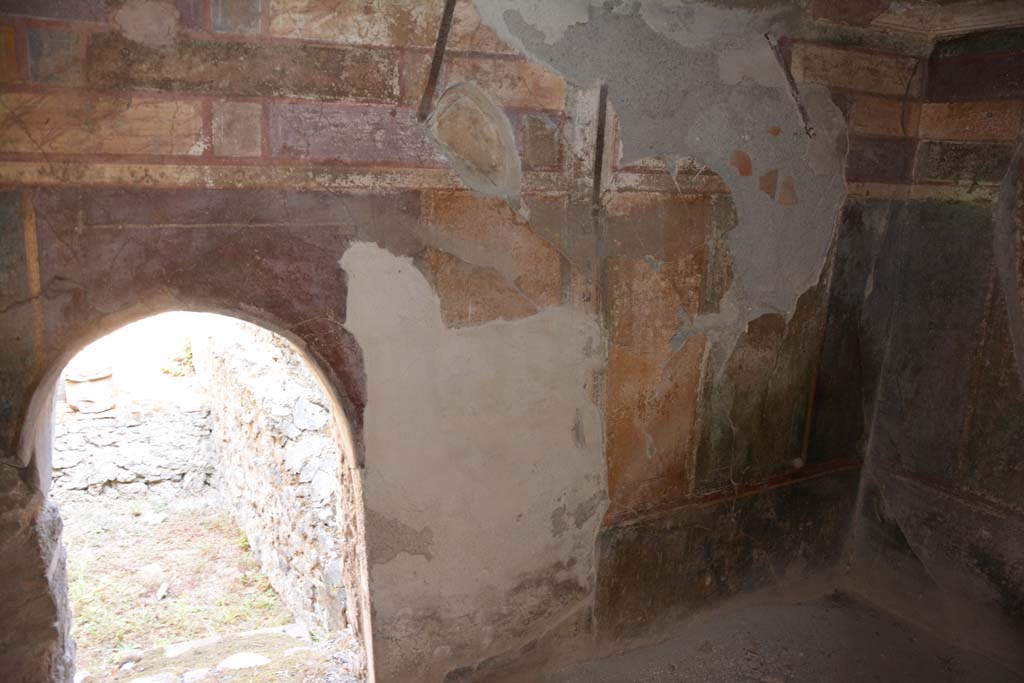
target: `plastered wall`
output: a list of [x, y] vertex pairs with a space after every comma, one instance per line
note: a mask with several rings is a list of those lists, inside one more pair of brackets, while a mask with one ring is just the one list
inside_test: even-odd
[[[44, 533], [54, 554], [60, 542], [44, 500], [46, 444], [29, 404], [67, 353], [112, 326], [155, 310], [186, 308], [229, 313], [282, 332], [309, 355], [346, 417], [366, 539], [364, 628], [377, 681], [498, 680], [502, 671], [605, 650], [655, 633], [673, 619], [744, 591], [832, 571], [841, 565], [855, 514], [874, 413], [871, 354], [888, 341], [861, 333], [862, 293], [885, 281], [848, 279], [868, 246], [842, 251], [850, 218], [872, 201], [963, 201], [984, 214], [1002, 175], [995, 166], [961, 183], [955, 135], [934, 128], [927, 144], [914, 105], [924, 91], [931, 41], [927, 34], [886, 30], [906, 19], [880, 6], [856, 13], [841, 3], [696, 3], [689, 14], [670, 4], [459, 2], [439, 88], [472, 79], [508, 120], [521, 166], [520, 207], [470, 191], [415, 118], [442, 9], [440, 0], [387, 3], [252, 2], [52, 3], [0, 3], [0, 184], [0, 339], [0, 407], [12, 509], [22, 533], [0, 541], [22, 546]], [[70, 650], [63, 636], [59, 553], [12, 568], [39, 597], [4, 614], [0, 668], [13, 680], [67, 680]], [[608, 91], [607, 135], [598, 141], [599, 85]], [[39, 638], [25, 639], [6, 626], [39, 623]], [[594, 158], [599, 143], [606, 151], [596, 194]]]

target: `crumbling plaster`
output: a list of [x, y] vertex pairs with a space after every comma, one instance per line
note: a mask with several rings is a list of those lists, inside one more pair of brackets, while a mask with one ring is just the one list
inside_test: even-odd
[[[707, 334], [727, 351], [748, 323], [767, 312], [791, 316], [800, 295], [818, 281], [846, 192], [844, 176], [846, 120], [821, 86], [803, 85], [799, 94], [792, 90], [772, 42], [788, 33], [801, 19], [801, 7], [778, 1], [761, 10], [664, 1], [604, 3], [596, 0], [553, 3], [524, 3], [513, 0], [476, 0], [483, 20], [507, 41], [582, 86], [607, 83], [609, 98], [620, 120], [623, 164], [646, 157], [691, 158], [715, 171], [729, 186], [736, 204], [738, 224], [725, 238], [734, 263], [734, 279], [717, 310], [691, 318], [682, 311], [676, 340], [679, 348], [691, 334]], [[795, 97], [805, 106], [807, 132]]]
[[361, 242], [348, 249], [340, 262], [349, 276], [348, 326], [364, 350], [368, 398], [365, 427], [367, 458], [363, 481], [378, 680], [440, 680], [448, 671], [511, 648], [529, 632], [558, 619], [590, 597], [594, 582], [594, 538], [606, 501], [600, 413], [594, 401], [594, 376], [604, 359], [602, 331], [595, 317], [560, 305], [521, 320], [450, 329], [443, 324], [438, 296], [411, 260]]

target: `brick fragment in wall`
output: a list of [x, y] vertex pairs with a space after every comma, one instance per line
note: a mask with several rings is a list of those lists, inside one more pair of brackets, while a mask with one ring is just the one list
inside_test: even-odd
[[214, 105], [213, 112], [212, 131], [213, 137], [212, 141], [214, 154], [220, 156], [257, 156], [261, 154], [262, 142], [261, 133], [263, 104], [256, 102], [219, 102]]
[[846, 172], [848, 180], [869, 180], [898, 182], [908, 179], [914, 151], [914, 141], [899, 138], [854, 136], [850, 139]]
[[202, 124], [199, 104], [195, 102], [178, 102], [142, 96], [87, 96], [12, 92], [0, 95], [0, 101], [4, 109], [17, 115], [24, 125], [10, 125], [0, 128], [0, 150], [8, 152], [35, 153], [157, 154], [196, 154], [201, 152]]
[[445, 162], [444, 156], [436, 149], [411, 109], [379, 106], [357, 106], [321, 103], [315, 104], [288, 103], [271, 105], [270, 124], [273, 156], [306, 159], [335, 159], [357, 162], [387, 161], [423, 165], [439, 165]]
[[982, 102], [942, 102], [926, 103], [921, 106], [920, 129], [920, 137], [936, 140], [974, 141], [1015, 140], [1019, 131], [1022, 112], [1022, 103], [1018, 101], [984, 101]]
[[839, 89], [861, 91], [872, 93], [916, 97], [920, 92], [925, 68], [918, 66], [918, 59], [910, 57], [861, 51], [807, 43], [798, 43], [792, 47], [792, 74], [798, 82], [818, 83]]
[[981, 55], [963, 58], [933, 59], [929, 64], [926, 99], [932, 101], [964, 101], [1024, 98], [1024, 52], [1004, 54]]
[[905, 100], [901, 97], [884, 97], [856, 93], [850, 96], [848, 115], [850, 133], [860, 136], [873, 136], [916, 137], [920, 112], [920, 104]]
[[50, 84], [77, 85], [81, 83], [83, 76], [81, 57], [83, 34], [64, 31], [53, 31], [31, 27], [27, 33], [29, 57], [29, 71], [32, 81]]
[[251, 34], [259, 32], [261, 16], [261, 0], [211, 0], [211, 9], [212, 28], [215, 32], [226, 33]]
[[957, 182], [962, 183], [998, 183], [1003, 179], [1013, 154], [1013, 148], [1007, 144], [985, 143], [962, 143], [938, 141], [922, 141], [918, 147], [916, 169], [918, 179], [924, 180]]
[[87, 49], [86, 74], [89, 85], [117, 90], [156, 89], [165, 91], [228, 96], [288, 96], [316, 99], [336, 99], [353, 101], [398, 102], [398, 55], [394, 52], [353, 47], [330, 47], [293, 44], [245, 43], [180, 39], [172, 50], [160, 50], [127, 40], [119, 34], [111, 32], [92, 36]]

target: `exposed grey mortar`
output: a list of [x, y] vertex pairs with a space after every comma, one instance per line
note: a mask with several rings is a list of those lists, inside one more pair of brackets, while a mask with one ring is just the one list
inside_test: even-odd
[[[523, 3], [512, 0], [475, 0], [484, 21], [508, 41], [582, 87], [607, 82], [610, 98], [620, 118], [624, 163], [647, 157], [692, 158], [716, 171], [729, 186], [735, 201], [739, 225], [724, 238], [734, 263], [735, 276], [716, 313], [681, 318], [674, 342], [679, 347], [692, 334], [706, 334], [724, 351], [713, 356], [723, 360], [749, 322], [768, 312], [791, 316], [799, 296], [818, 281], [845, 194], [846, 121], [823, 87], [803, 83], [799, 95], [817, 135], [808, 137], [784, 71], [765, 35], [788, 36], [802, 23], [801, 8], [785, 2], [761, 3], [767, 7], [759, 11], [659, 0], [626, 3], [579, 0], [556, 3]], [[791, 176], [799, 203], [784, 206], [759, 189], [758, 176], [776, 169], [779, 183]], [[744, 151], [751, 159], [754, 174], [743, 178], [728, 161], [734, 150]], [[767, 133], [770, 126], [782, 128], [778, 137]], [[610, 50], [611, 45], [629, 45], [629, 50]]]

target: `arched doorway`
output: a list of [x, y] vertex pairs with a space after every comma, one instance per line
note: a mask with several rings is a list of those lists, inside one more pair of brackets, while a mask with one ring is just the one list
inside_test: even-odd
[[[197, 543], [217, 544], [216, 538], [198, 532], [227, 518], [178, 504], [184, 498], [216, 490], [239, 528], [235, 541], [262, 575], [266, 587], [255, 593], [277, 592], [281, 607], [341, 650], [346, 631], [361, 640], [366, 612], [361, 497], [348, 421], [311, 356], [286, 337], [231, 316], [166, 312], [121, 326], [72, 358], [63, 375], [42, 385], [22, 441], [33, 446], [33, 458], [54, 476], [41, 478], [41, 489], [69, 512], [82, 508], [64, 504], [69, 496], [99, 499], [115, 513], [104, 521], [109, 526], [134, 518], [145, 527], [119, 539], [140, 555], [179, 534]], [[153, 583], [149, 604], [118, 625], [116, 612], [102, 615], [110, 655], [97, 674], [93, 638], [80, 630], [83, 619], [96, 627], [97, 611], [84, 615], [83, 591], [89, 592], [89, 577], [81, 575], [111, 561], [101, 556], [83, 564], [75, 546], [91, 533], [103, 533], [103, 524], [81, 531], [77, 519], [65, 515], [71, 606], [75, 621], [73, 634], [89, 644], [91, 682], [128, 681], [149, 675], [182, 676], [208, 668], [216, 680], [230, 681], [234, 665], [273, 661], [260, 647], [289, 651], [291, 661], [306, 660], [296, 675], [308, 675], [334, 663], [345, 673], [361, 674], [367, 658], [358, 652], [319, 652], [320, 664], [314, 663], [314, 648], [292, 643], [259, 621], [260, 613], [236, 620], [250, 638], [238, 642], [185, 629], [192, 639], [166, 648], [138, 641], [138, 622], [175, 609], [199, 623], [204, 599], [187, 563], [214, 559], [193, 551], [167, 557], [180, 578], [176, 597], [167, 575], [172, 568], [151, 561], [137, 567], [136, 583]], [[195, 404], [196, 396], [171, 397], [178, 404], [160, 414], [152, 411], [153, 395], [181, 393], [181, 384], [203, 385], [205, 406]], [[189, 450], [208, 448], [208, 453], [174, 453], [175, 443]], [[221, 612], [248, 608], [219, 601]], [[101, 551], [113, 528], [90, 549]], [[111, 641], [119, 628], [132, 636]], [[161, 361], [144, 373], [146, 359]], [[275, 681], [286, 674], [278, 662]], [[192, 573], [204, 573], [203, 565], [195, 564]]]

